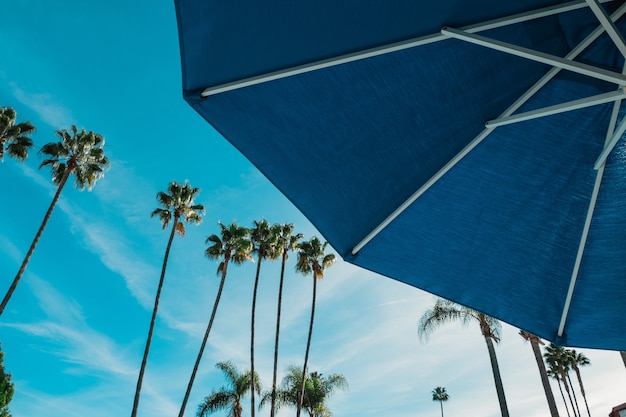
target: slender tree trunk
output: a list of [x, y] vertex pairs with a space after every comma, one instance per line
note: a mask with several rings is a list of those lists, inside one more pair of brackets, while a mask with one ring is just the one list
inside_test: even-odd
[[274, 354], [273, 377], [271, 399], [271, 404], [270, 417], [274, 417], [275, 413], [276, 387], [277, 387], [277, 370], [278, 358], [279, 338], [280, 329], [281, 309], [284, 278], [285, 267], [287, 255], [287, 250], [283, 250], [282, 259], [278, 296], [277, 317], [276, 326], [275, 343]]
[[0, 305], [0, 315], [2, 314], [5, 308], [25, 271], [31, 257], [38, 243], [50, 217], [54, 209], [62, 191], [69, 177], [75, 166], [75, 163], [70, 166], [70, 162], [68, 162], [68, 167], [60, 181], [52, 201], [35, 236], [15, 278]]
[[225, 259], [220, 283], [214, 304], [212, 312], [196, 361], [187, 388], [178, 416], [183, 417], [188, 399], [190, 394], [201, 359], [210, 333], [214, 321], [224, 285], [228, 266], [229, 260]]
[[312, 305], [310, 323], [305, 355], [301, 384], [301, 388], [300, 393], [297, 410], [297, 417], [300, 417], [303, 402], [305, 386], [306, 371], [307, 367], [310, 347], [313, 328], [314, 320], [315, 309], [316, 299], [316, 292], [317, 278], [315, 273], [313, 273], [313, 290]]
[[443, 408], [443, 403], [440, 399], [439, 403], [440, 401], [441, 415], [443, 417], [444, 417]]
[[574, 406], [574, 404], [570, 390], [565, 372], [563, 370], [561, 373], [561, 379], [566, 392], [569, 399], [570, 404], [572, 408], [572, 413], [575, 417], [579, 417]]
[[545, 366], [539, 346], [539, 339], [533, 335], [529, 335], [528, 341], [529, 340], [536, 360], [547, 401], [549, 406], [550, 412], [552, 417], [559, 417], [558, 411], [555, 400], [549, 381], [547, 373]]
[[583, 384], [579, 368], [575, 366], [574, 370], [576, 373], [581, 392], [581, 393], [583, 397], [588, 415], [588, 417], [591, 417], [587, 399], [586, 400], [586, 395]]
[[504, 391], [498, 364], [496, 355], [492, 340], [489, 336], [485, 336], [485, 340], [487, 344], [488, 349], [492, 367], [493, 374], [499, 401], [502, 417], [509, 417], [509, 414]]
[[257, 292], [260, 272], [261, 264], [263, 258], [263, 254], [264, 250], [261, 248], [259, 248], [258, 255], [258, 262], [256, 270], [255, 282], [254, 287], [252, 304], [251, 323], [251, 344], [250, 348], [251, 360], [251, 376], [250, 380], [251, 388], [251, 417], [255, 417], [255, 379], [254, 356], [254, 349], [255, 327], [255, 315]]
[[166, 249], [159, 282], [154, 304], [148, 335], [144, 352], [136, 389], [131, 417], [136, 417], [137, 414], [139, 401], [143, 378], [148, 357], [155, 323], [157, 314], [161, 291], [162, 290], [166, 268], [170, 250], [175, 233], [177, 224], [179, 219], [175, 216], [174, 221]]
[[557, 377], [557, 382], [564, 404], [568, 417], [571, 417], [568, 406], [567, 405], [567, 401], [563, 392], [563, 391], [560, 380]]
[[575, 392], [574, 387], [572, 383], [571, 379], [568, 372], [567, 377], [567, 379], [569, 384], [571, 388], [572, 395], [577, 412], [578, 417], [581, 417], [580, 409], [579, 406]]

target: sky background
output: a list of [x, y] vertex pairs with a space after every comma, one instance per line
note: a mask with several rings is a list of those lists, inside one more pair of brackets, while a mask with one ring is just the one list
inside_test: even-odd
[[[155, 195], [174, 180], [202, 188], [197, 201], [207, 208], [202, 225], [187, 227], [187, 236], [174, 239], [143, 388], [138, 416], [177, 416], [218, 287], [217, 263], [204, 258], [206, 236], [219, 232], [217, 221], [252, 226], [253, 220], [267, 219], [271, 223], [292, 223], [307, 239], [319, 233], [265, 178], [183, 101], [175, 11], [173, 1], [113, 0], [106, 2], [16, 0], [2, 4], [0, 80], [0, 106], [15, 107], [20, 121], [29, 120], [36, 126], [35, 147], [56, 140], [54, 131], [75, 125], [103, 134], [111, 168], [91, 192], [80, 192], [67, 185], [21, 282], [0, 321], [0, 331], [5, 367], [13, 376], [16, 392], [10, 407], [14, 417], [108, 417], [129, 415], [168, 234], [150, 214], [157, 206]], [[338, 261], [318, 285], [318, 299], [309, 370], [342, 374], [349, 380], [349, 390], [336, 393], [328, 402], [336, 417], [398, 416], [439, 416], [439, 404], [432, 401], [431, 389], [445, 386], [451, 398], [444, 406], [446, 415], [499, 416], [499, 410], [487, 350], [478, 326], [447, 325], [435, 332], [428, 343], [419, 342], [417, 320], [436, 300], [427, 293]], [[34, 151], [24, 165], [8, 158], [0, 166], [0, 285], [5, 292], [13, 278], [54, 194], [48, 169], [37, 170], [41, 160]], [[230, 268], [219, 310], [185, 415], [193, 417], [201, 400], [225, 382], [214, 363], [230, 359], [242, 370], [249, 368], [250, 311], [255, 264]], [[496, 348], [511, 417], [537, 417], [549, 415], [531, 347], [509, 326], [504, 324], [502, 341]], [[287, 266], [279, 370], [303, 362], [310, 310], [311, 278], [294, 273], [294, 255]], [[626, 402], [626, 370], [617, 352], [580, 349], [593, 363], [582, 370], [592, 416], [606, 416], [614, 405]], [[257, 308], [256, 367], [266, 388], [271, 384], [276, 301], [280, 264], [265, 262], [262, 267]], [[557, 387], [552, 385], [562, 417], [566, 415]], [[248, 400], [244, 401], [244, 416], [250, 415]], [[294, 415], [287, 408], [279, 416]], [[256, 415], [270, 415], [268, 408]]]

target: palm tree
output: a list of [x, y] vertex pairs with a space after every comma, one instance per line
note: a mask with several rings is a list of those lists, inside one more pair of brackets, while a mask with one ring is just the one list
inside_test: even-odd
[[335, 254], [326, 254], [327, 241], [323, 243], [316, 237], [312, 237], [309, 241], [301, 242], [298, 246], [298, 256], [296, 270], [305, 275], [312, 273], [313, 277], [313, 283], [312, 304], [310, 322], [301, 381], [300, 399], [297, 411], [297, 417], [300, 417], [305, 388], [304, 384], [313, 329], [316, 299], [316, 294], [317, 280], [323, 278], [325, 268], [330, 267], [335, 261]]
[[557, 367], [556, 364], [549, 364], [549, 367], [547, 371], [548, 376], [556, 380], [565, 406], [568, 417], [571, 417], [565, 396], [561, 385], [561, 381], [560, 372]]
[[22, 162], [28, 157], [28, 151], [32, 148], [33, 144], [32, 140], [28, 136], [35, 131], [35, 127], [29, 122], [16, 123], [17, 119], [15, 110], [10, 107], [0, 107], [0, 163], [4, 160], [5, 151], [10, 156]]
[[293, 251], [297, 249], [298, 242], [303, 236], [299, 233], [294, 235], [293, 232], [294, 227], [293, 224], [277, 224], [272, 226], [274, 234], [276, 238], [276, 248], [282, 257], [278, 297], [276, 328], [274, 355], [273, 375], [271, 405], [270, 417], [274, 417], [275, 413], [275, 396], [277, 385], [277, 375], [278, 353], [281, 313], [282, 297], [284, 278], [285, 267], [289, 251]]
[[539, 345], [543, 343], [538, 337], [522, 330], [519, 333], [525, 340], [530, 342], [535, 358], [539, 371], [542, 383], [550, 411], [552, 417], [559, 417], [558, 411], [552, 390], [550, 385], [546, 368], [544, 363]]
[[2, 352], [0, 347], [0, 417], [11, 417], [9, 409], [9, 404], [13, 398], [14, 390], [14, 384], [11, 380], [12, 378], [11, 374], [7, 373], [6, 372], [3, 364], [4, 352]]
[[576, 351], [572, 349], [573, 350], [567, 350], [570, 365], [576, 374], [577, 378], [580, 388], [581, 393], [583, 397], [588, 414], [589, 417], [591, 417], [589, 408], [584, 387], [582, 380], [580, 371], [580, 367], [590, 365], [589, 359], [583, 354]]
[[175, 234], [185, 235], [185, 223], [190, 224], [199, 224], [203, 218], [201, 216], [204, 212], [204, 206], [200, 204], [195, 204], [194, 200], [199, 192], [200, 188], [195, 188], [190, 186], [187, 181], [181, 185], [174, 181], [169, 184], [167, 193], [163, 192], [157, 192], [157, 201], [164, 208], [157, 208], [152, 212], [151, 217], [158, 216], [164, 230], [172, 221], [172, 226], [166, 248], [152, 314], [145, 348], [138, 379], [131, 416], [135, 417], [137, 413], [143, 378], [148, 357], [162, 289], [170, 250]]
[[441, 413], [442, 417], [444, 416], [443, 411], [443, 402], [447, 401], [449, 398], [449, 396], [444, 387], [436, 387], [432, 392], [432, 400], [435, 401], [439, 401], [440, 403]]
[[[250, 370], [242, 374], [230, 361], [217, 363], [216, 367], [223, 371], [227, 380], [227, 385], [222, 387], [217, 391], [214, 390], [211, 395], [206, 397], [198, 406], [197, 417], [205, 417], [216, 411], [224, 409], [228, 410], [227, 417], [242, 417], [243, 406], [241, 402], [243, 398], [251, 388], [250, 382], [252, 379]], [[254, 389], [260, 394], [261, 389], [258, 381]], [[254, 380], [258, 380], [258, 377]]]
[[76, 187], [82, 191], [86, 187], [90, 192], [99, 178], [104, 177], [104, 172], [109, 166], [109, 161], [104, 152], [104, 138], [95, 132], [78, 131], [76, 127], [72, 125], [71, 134], [66, 130], [57, 130], [56, 133], [60, 141], [45, 144], [40, 151], [46, 157], [39, 167], [51, 166], [52, 182], [57, 185], [57, 190], [16, 276], [13, 281], [0, 306], [0, 316], [5, 308], [26, 269], [28, 263], [43, 232], [70, 174], [74, 175]]
[[418, 325], [418, 334], [422, 340], [426, 340], [434, 330], [443, 324], [459, 320], [464, 325], [474, 321], [478, 322], [483, 336], [486, 342], [490, 358], [496, 389], [498, 396], [502, 417], [509, 417], [507, 405], [494, 346], [493, 341], [498, 343], [500, 339], [500, 332], [501, 326], [498, 320], [482, 313], [464, 306], [459, 305], [448, 300], [438, 299], [433, 308], [426, 311], [421, 318]]
[[[275, 396], [275, 405], [277, 410], [284, 406], [289, 406], [297, 408], [303, 407], [308, 413], [310, 417], [328, 417], [332, 415], [326, 401], [338, 389], [346, 389], [348, 385], [346, 378], [343, 375], [335, 373], [325, 377], [320, 373], [316, 372], [306, 375], [306, 379], [303, 385], [302, 370], [295, 366], [291, 366], [287, 369], [287, 373], [283, 379], [280, 389], [276, 390], [275, 395], [270, 391], [265, 393], [259, 406], [262, 407]], [[303, 402], [300, 398], [300, 391], [302, 386], [306, 388]]]
[[[255, 383], [254, 374], [255, 374], [254, 359], [255, 314], [257, 294], [261, 264], [263, 259], [274, 259], [278, 256], [275, 247], [273, 230], [267, 220], [259, 221], [254, 220], [254, 226], [250, 231], [250, 238], [253, 244], [253, 252], [257, 252], [257, 264], [253, 294], [251, 318], [251, 344], [250, 348], [251, 368], [252, 378], [250, 382], [252, 387]], [[254, 417], [255, 413], [255, 402], [254, 391], [251, 389], [251, 416]]]
[[574, 404], [574, 401], [572, 397], [572, 390], [570, 390], [571, 384], [568, 382], [569, 362], [565, 348], [557, 346], [552, 343], [545, 348], [544, 357], [548, 366], [554, 370], [559, 376], [559, 381], [562, 382], [570, 402], [574, 416], [575, 417], [580, 416], [579, 411], [577, 414], [577, 408]]
[[207, 238], [206, 243], [213, 243], [205, 250], [205, 255], [210, 259], [215, 260], [222, 259], [216, 272], [221, 275], [221, 279], [211, 315], [187, 388], [178, 417], [183, 417], [187, 403], [204, 350], [212, 327], [226, 278], [228, 266], [231, 261], [238, 265], [253, 259], [249, 256], [252, 248], [252, 243], [248, 238], [248, 228], [238, 226], [234, 223], [228, 226], [218, 222], [221, 229], [221, 238], [217, 235], [213, 234]]

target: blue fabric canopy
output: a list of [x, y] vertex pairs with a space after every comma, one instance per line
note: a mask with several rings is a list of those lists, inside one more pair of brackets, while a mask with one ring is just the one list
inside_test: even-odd
[[[492, 25], [479, 35], [551, 56], [564, 57], [601, 23], [583, 1], [530, 0], [511, 2], [492, 0], [440, 0], [436, 2], [343, 0], [257, 1], [176, 0], [181, 50], [184, 97], [192, 107], [240, 151], [296, 205], [346, 261], [483, 312], [543, 338], [567, 346], [626, 350], [626, 149], [620, 139], [602, 165], [593, 167], [604, 147], [619, 100], [488, 129], [484, 123], [498, 118], [553, 67], [546, 64], [439, 34], [443, 27], [471, 29], [472, 25], [552, 6], [571, 5], [572, 10], [502, 26]], [[516, 110], [515, 114], [606, 94], [622, 94], [620, 77], [624, 61], [615, 40], [604, 32], [574, 60], [584, 68], [595, 67], [603, 77], [562, 69]], [[349, 57], [337, 65], [325, 65], [282, 78], [262, 76], [338, 57]], [[415, 40], [415, 46], [361, 59], [350, 59], [351, 54]], [[601, 6], [607, 15], [616, 11], [623, 2], [608, 2]], [[240, 89], [230, 84], [245, 80]], [[618, 19], [615, 28], [623, 33]]]

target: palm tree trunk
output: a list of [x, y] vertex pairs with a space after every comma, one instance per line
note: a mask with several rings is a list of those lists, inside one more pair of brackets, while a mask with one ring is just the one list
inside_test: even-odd
[[301, 384], [301, 389], [298, 403], [297, 412], [297, 417], [300, 417], [301, 411], [304, 395], [305, 386], [306, 370], [307, 367], [313, 327], [314, 321], [315, 308], [316, 300], [316, 290], [317, 278], [315, 272], [313, 275], [313, 290], [312, 305], [310, 323], [308, 336], [305, 355]]
[[439, 403], [440, 401], [441, 415], [443, 417], [444, 417], [443, 408], [443, 403], [440, 399]]
[[549, 381], [544, 361], [543, 360], [537, 337], [532, 334], [529, 339], [537, 364], [541, 378], [542, 383], [550, 411], [552, 417], [559, 417], [558, 411], [551, 387]]
[[578, 417], [581, 417], [580, 409], [579, 406], [575, 392], [574, 387], [572, 383], [571, 379], [568, 372], [567, 377], [567, 379], [570, 386], [571, 387], [572, 395], [577, 412]]
[[581, 393], [583, 397], [588, 415], [588, 417], [591, 417], [587, 399], [586, 400], [586, 395], [583, 384], [579, 368], [575, 367], [574, 369], [576, 373], [581, 392]]
[[500, 373], [496, 355], [492, 340], [489, 336], [485, 336], [485, 340], [487, 345], [491, 362], [492, 369], [500, 406], [502, 417], [509, 417], [509, 414]]
[[224, 266], [220, 283], [214, 304], [211, 316], [196, 360], [181, 407], [178, 417], [183, 417], [188, 399], [190, 394], [201, 359], [210, 333], [214, 320], [224, 285], [227, 272], [228, 262], [228, 258], [224, 262]]
[[60, 181], [52, 201], [35, 236], [15, 278], [14, 279], [1, 304], [0, 305], [0, 315], [2, 314], [5, 308], [25, 271], [31, 257], [34, 251], [52, 213], [69, 176], [73, 170], [74, 164], [71, 168], [68, 161], [68, 167], [64, 173]]
[[166, 268], [170, 250], [176, 230], [179, 218], [175, 217], [174, 220], [166, 249], [159, 282], [154, 304], [149, 330], [143, 357], [138, 379], [131, 416], [132, 417], [136, 417], [137, 414], [139, 401], [143, 378], [147, 361], [151, 343], [161, 292], [163, 285]]
[[284, 278], [285, 267], [287, 255], [287, 250], [284, 250], [282, 256], [281, 272], [280, 277], [278, 299], [276, 329], [275, 341], [274, 356], [273, 375], [270, 417], [274, 417], [275, 413], [276, 387], [277, 387], [277, 374], [278, 354], [281, 311], [282, 297]]
[[625, 368], [626, 366], [626, 351], [620, 351], [620, 354], [623, 361]]
[[572, 408], [572, 413], [575, 417], [579, 417], [574, 406], [574, 401], [573, 403], [572, 397], [565, 372], [563, 370], [561, 373], [561, 379], [563, 383], [563, 385], [568, 396], [570, 404]]
[[560, 379], [557, 378], [557, 382], [564, 404], [568, 417], [571, 417], [567, 403], [561, 384]]
[[255, 417], [255, 379], [254, 356], [254, 349], [255, 327], [255, 315], [257, 292], [260, 272], [261, 264], [263, 256], [263, 249], [259, 247], [258, 256], [258, 262], [256, 270], [255, 282], [254, 287], [252, 304], [251, 323], [251, 345], [250, 349], [251, 357], [251, 376], [250, 380], [251, 388], [251, 417]]

